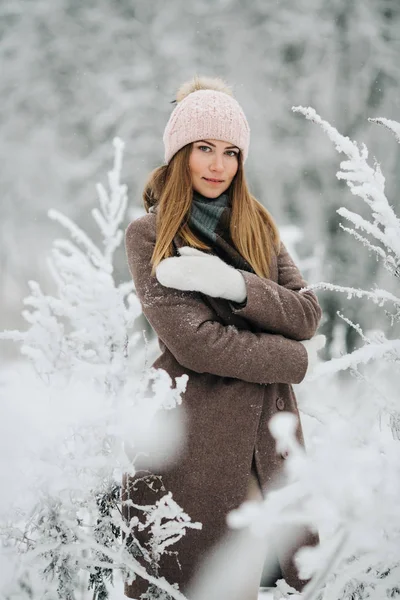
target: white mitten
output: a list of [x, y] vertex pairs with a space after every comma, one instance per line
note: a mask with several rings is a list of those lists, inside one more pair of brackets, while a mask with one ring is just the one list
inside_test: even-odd
[[179, 249], [180, 256], [167, 258], [161, 261], [156, 268], [156, 277], [162, 285], [185, 291], [198, 291], [208, 296], [222, 298], [239, 303], [244, 302], [247, 297], [245, 280], [241, 273], [216, 256], [205, 253], [195, 248], [186, 246]]
[[304, 378], [307, 378], [315, 367], [320, 361], [317, 352], [325, 346], [326, 340], [326, 336], [322, 334], [319, 334], [308, 340], [301, 341], [300, 343], [302, 343], [306, 349], [308, 357], [308, 365], [306, 374]]

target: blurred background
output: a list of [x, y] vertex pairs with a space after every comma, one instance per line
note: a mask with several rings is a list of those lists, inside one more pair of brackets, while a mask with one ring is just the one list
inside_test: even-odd
[[[164, 0], [0, 0], [0, 163], [0, 329], [24, 327], [21, 315], [23, 297], [28, 293], [27, 280], [35, 279], [49, 292], [52, 286], [45, 262], [52, 240], [64, 232], [46, 216], [51, 207], [62, 211], [95, 238], [96, 230], [90, 211], [97, 204], [96, 182], [106, 182], [107, 171], [112, 167], [114, 136], [120, 136], [126, 145], [122, 179], [128, 184], [129, 208], [126, 224], [142, 211], [141, 191], [149, 171], [163, 162], [162, 136], [178, 86], [195, 74], [223, 77], [232, 87], [246, 114], [252, 134], [246, 172], [252, 193], [269, 209], [280, 227], [300, 232], [295, 250], [308, 282], [324, 281], [369, 289], [377, 285], [394, 292], [398, 285], [359, 242], [340, 229], [336, 211], [341, 205], [367, 216], [368, 208], [335, 178], [341, 159], [321, 130], [290, 110], [293, 105], [311, 106], [342, 133], [368, 146], [371, 159], [380, 162], [387, 181], [387, 196], [399, 215], [399, 146], [390, 132], [368, 122], [367, 118], [381, 116], [400, 121], [400, 0]], [[328, 334], [327, 356], [356, 347], [359, 337], [337, 315], [338, 309], [366, 329], [381, 328], [391, 337], [390, 322], [374, 304], [329, 292], [317, 292], [325, 313], [320, 332]], [[123, 248], [117, 255], [117, 281], [129, 279]], [[14, 356], [14, 345], [0, 344], [3, 361]]]

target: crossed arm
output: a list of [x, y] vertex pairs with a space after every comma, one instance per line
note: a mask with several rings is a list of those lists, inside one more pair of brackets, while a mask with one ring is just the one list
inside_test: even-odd
[[281, 242], [281, 249], [278, 257], [278, 283], [268, 279], [264, 279], [252, 273], [240, 271], [246, 283], [247, 299], [243, 307], [230, 303], [233, 312], [243, 317], [260, 329], [268, 332], [281, 334], [291, 339], [299, 341], [309, 339], [314, 335], [318, 327], [322, 313], [317, 297], [312, 291], [300, 292], [307, 284], [289, 254], [285, 246]]
[[[255, 333], [225, 325], [219, 321], [217, 316], [197, 292], [184, 292], [161, 285], [155, 276], [151, 275], [151, 266], [150, 261], [155, 244], [156, 234], [154, 215], [149, 214], [130, 223], [126, 233], [126, 249], [129, 266], [144, 313], [159, 337], [181, 365], [198, 373], [204, 372], [261, 384], [274, 383], [299, 383], [305, 376], [308, 362], [306, 349], [300, 342], [278, 333]], [[238, 310], [248, 312], [251, 318], [257, 318], [251, 289], [246, 307]], [[260, 321], [267, 316], [268, 305], [265, 310], [265, 314], [258, 317]]]

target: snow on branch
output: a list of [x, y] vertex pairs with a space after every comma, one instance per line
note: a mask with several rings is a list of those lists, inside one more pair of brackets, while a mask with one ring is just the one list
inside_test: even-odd
[[386, 118], [368, 118], [368, 121], [371, 122], [376, 123], [385, 127], [394, 133], [397, 142], [400, 143], [400, 123], [397, 122]]
[[[341, 169], [337, 174], [338, 178], [346, 181], [352, 193], [362, 198], [371, 210], [371, 220], [366, 219], [358, 214], [343, 207], [339, 208], [337, 212], [353, 224], [355, 229], [341, 227], [375, 253], [376, 257], [382, 260], [385, 268], [396, 277], [400, 277], [400, 219], [396, 216], [385, 195], [385, 180], [378, 163], [371, 167], [368, 163], [368, 150], [365, 144], [361, 146], [342, 135], [326, 121], [321, 118], [313, 108], [298, 106], [291, 108], [295, 113], [299, 113], [320, 126], [334, 144], [337, 151], [346, 155], [348, 159], [340, 164]], [[352, 353], [319, 366], [311, 376], [312, 378], [350, 368], [354, 370], [358, 365], [367, 363], [375, 358], [378, 361], [382, 359], [396, 363], [400, 362], [400, 349], [399, 340], [386, 341], [378, 344], [368, 343], [362, 348]], [[398, 311], [393, 315], [386, 314], [392, 321], [400, 317], [400, 298], [385, 290], [377, 289], [369, 291], [321, 282], [310, 286], [306, 289], [323, 289], [346, 293], [349, 300], [354, 297], [370, 299], [380, 307], [391, 301]], [[400, 130], [400, 123], [383, 119], [376, 121], [391, 129], [397, 136]], [[375, 245], [356, 231], [360, 229], [377, 240], [380, 245]], [[348, 320], [346, 321], [357, 330], [357, 325]], [[365, 343], [367, 338], [363, 338]]]
[[114, 139], [115, 154], [113, 170], [108, 174], [110, 189], [109, 194], [103, 186], [98, 187], [100, 208], [92, 212], [100, 231], [102, 249], [77, 225], [59, 211], [49, 210], [49, 217], [64, 227], [71, 239], [55, 239], [47, 264], [58, 293], [53, 296], [44, 294], [38, 282], [29, 282], [31, 293], [24, 301], [28, 308], [22, 314], [31, 327], [26, 331], [17, 333], [4, 332], [0, 338], [23, 342], [22, 352], [31, 359], [38, 374], [43, 378], [51, 377], [66, 382], [71, 377], [93, 378], [100, 384], [115, 393], [124, 380], [127, 366], [127, 350], [134, 321], [141, 312], [140, 304], [133, 291], [134, 287], [132, 281], [117, 285], [113, 277], [112, 255], [123, 239], [121, 226], [127, 206], [126, 186], [120, 183], [123, 146], [122, 140]]
[[167, 548], [175, 543], [185, 535], [187, 528], [197, 529], [201, 529], [201, 524], [191, 522], [190, 518], [172, 498], [172, 493], [168, 492], [161, 499], [156, 501], [155, 505], [146, 507], [135, 506], [147, 513], [145, 522], [139, 526], [139, 530], [151, 529], [152, 535], [151, 552], [153, 560], [158, 562]]
[[127, 206], [127, 189], [125, 184], [121, 184], [120, 179], [124, 144], [121, 139], [115, 138], [113, 142], [115, 150], [113, 168], [108, 174], [108, 179], [110, 191], [109, 193], [101, 183], [97, 184], [97, 189], [100, 206], [100, 210], [96, 208], [92, 209], [92, 214], [103, 236], [103, 243], [105, 247], [104, 256], [107, 261], [111, 262], [114, 251], [121, 244], [123, 232], [119, 227], [124, 217]]
[[383, 358], [387, 360], [396, 362], [400, 364], [400, 340], [386, 340], [380, 343], [369, 343], [354, 351], [341, 357], [332, 359], [323, 363], [317, 365], [309, 377], [310, 380], [327, 375], [332, 375], [342, 370], [356, 367], [361, 364], [366, 364], [372, 360], [376, 361]]
[[301, 292], [309, 290], [329, 290], [347, 294], [347, 299], [352, 299], [353, 297], [362, 298], [364, 297], [371, 300], [379, 306], [381, 307], [388, 301], [400, 306], [400, 299], [386, 290], [382, 289], [377, 289], [370, 291], [366, 291], [358, 288], [346, 287], [326, 282], [317, 282], [319, 283], [309, 285], [305, 288], [302, 288]]
[[285, 468], [285, 484], [268, 492], [263, 503], [246, 503], [228, 515], [230, 525], [235, 528], [248, 527], [259, 536], [264, 535], [266, 539], [280, 540], [282, 553], [286, 544], [296, 543], [296, 531], [299, 526], [316, 528], [320, 533], [320, 544], [314, 547], [303, 547], [296, 556], [300, 577], [310, 580], [300, 596], [306, 600], [343, 600], [367, 597], [362, 593], [372, 591], [375, 598], [394, 597], [397, 593], [400, 570], [398, 555], [399, 525], [398, 498], [400, 491], [400, 444], [378, 430], [369, 430], [366, 438], [358, 438], [359, 431], [352, 422], [341, 421], [324, 430], [322, 439], [314, 452], [305, 452], [299, 444], [292, 423], [293, 415], [282, 413], [271, 418], [269, 427], [278, 448], [285, 448], [288, 452]]
[[[391, 254], [398, 265], [400, 261], [400, 221], [395, 214], [385, 195], [385, 179], [378, 164], [372, 167], [368, 164], [368, 148], [363, 144], [360, 148], [357, 143], [342, 135], [332, 126], [321, 118], [312, 107], [292, 107], [293, 112], [302, 114], [309, 120], [319, 125], [334, 144], [337, 151], [346, 155], [348, 160], [342, 161], [340, 165], [341, 170], [337, 174], [337, 178], [345, 180], [352, 193], [363, 199], [369, 206], [372, 212], [372, 220], [368, 225], [369, 233], [384, 244], [387, 253]], [[365, 220], [359, 217], [356, 228], [365, 224]], [[349, 214], [343, 214], [347, 218]]]

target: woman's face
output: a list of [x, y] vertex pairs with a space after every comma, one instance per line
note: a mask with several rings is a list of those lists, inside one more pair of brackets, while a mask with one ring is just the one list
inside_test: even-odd
[[189, 161], [189, 166], [194, 190], [207, 197], [212, 198], [216, 198], [228, 189], [238, 169], [239, 159], [239, 148], [228, 142], [210, 139], [197, 141], [193, 143]]

